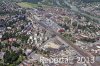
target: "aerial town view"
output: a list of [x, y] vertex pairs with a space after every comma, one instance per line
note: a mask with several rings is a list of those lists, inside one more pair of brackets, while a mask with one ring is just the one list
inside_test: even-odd
[[100, 66], [100, 0], [0, 0], [0, 66]]

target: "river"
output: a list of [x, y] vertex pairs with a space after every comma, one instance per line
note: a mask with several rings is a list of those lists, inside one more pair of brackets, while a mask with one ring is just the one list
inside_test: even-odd
[[79, 13], [92, 19], [98, 20], [100, 24], [100, 18], [93, 16], [87, 14], [81, 11], [75, 6], [67, 2], [67, 0], [64, 0], [64, 3], [69, 6], [70, 6], [71, 10], [72, 10]]

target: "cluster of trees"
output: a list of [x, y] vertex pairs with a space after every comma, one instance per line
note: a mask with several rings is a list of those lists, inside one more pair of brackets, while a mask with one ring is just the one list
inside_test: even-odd
[[89, 3], [96, 2], [100, 2], [100, 0], [81, 0], [85, 3]]
[[6, 51], [6, 52], [4, 56], [4, 63], [14, 64], [12, 63], [15, 62], [19, 57], [18, 53], [14, 52]]
[[0, 0], [0, 2], [5, 1], [17, 2], [21, 1], [23, 0]]
[[14, 42], [13, 41], [12, 46], [16, 47], [20, 47], [20, 44], [16, 43], [18, 42]]
[[30, 38], [28, 37], [30, 36], [26, 35], [21, 34], [21, 35], [16, 36], [23, 42], [28, 42], [26, 41]]
[[11, 46], [7, 43], [1, 43], [0, 41], [0, 50], [2, 50], [2, 48], [8, 48], [6, 47]]
[[[91, 3], [96, 2], [100, 2], [100, 0], [75, 0], [76, 1], [76, 2], [81, 3], [81, 2], [86, 3]], [[70, 1], [74, 1], [74, 0], [72, 0]]]
[[22, 0], [25, 2], [37, 3], [43, 1], [41, 0]]
[[[3, 59], [4, 57], [4, 64], [7, 64], [6, 65], [7, 66], [15, 66], [21, 63], [22, 59], [23, 61], [25, 56], [24, 53], [22, 51], [22, 50], [17, 51], [19, 52], [12, 51], [8, 51], [8, 49], [5, 53]], [[0, 66], [1, 66], [1, 65], [0, 64]], [[4, 66], [5, 66], [5, 65], [4, 65]]]
[[8, 32], [4, 33], [2, 39], [5, 39], [3, 40], [7, 39], [16, 37], [15, 34], [16, 33], [6, 33]]
[[96, 40], [96, 39], [87, 38], [83, 38], [82, 40], [81, 38], [81, 41], [90, 42], [94, 43]]

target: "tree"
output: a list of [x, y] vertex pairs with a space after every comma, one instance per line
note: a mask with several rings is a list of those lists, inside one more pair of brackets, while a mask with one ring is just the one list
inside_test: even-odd
[[4, 39], [8, 39], [9, 38], [9, 34], [8, 33], [4, 33], [2, 38]]
[[28, 39], [30, 37], [26, 35], [21, 35], [21, 38], [22, 42], [27, 42]]
[[18, 47], [21, 45], [16, 42], [15, 42], [11, 44], [13, 45], [11, 46]]
[[0, 41], [0, 49], [4, 48], [3, 47], [3, 46]]

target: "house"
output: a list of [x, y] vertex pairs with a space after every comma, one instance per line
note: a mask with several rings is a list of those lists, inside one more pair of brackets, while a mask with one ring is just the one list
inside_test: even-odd
[[4, 57], [5, 52], [0, 52], [0, 59], [3, 59], [3, 55]]
[[2, 34], [0, 34], [0, 42], [2, 38]]
[[0, 32], [3, 32], [5, 29], [5, 23], [3, 19], [1, 19], [0, 22]]

